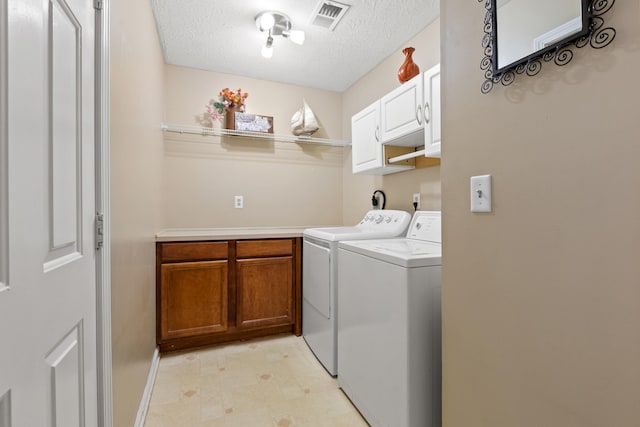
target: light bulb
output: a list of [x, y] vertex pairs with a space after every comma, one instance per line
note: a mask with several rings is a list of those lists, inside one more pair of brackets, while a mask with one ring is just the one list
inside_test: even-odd
[[266, 31], [272, 29], [275, 24], [275, 19], [273, 15], [271, 13], [265, 12], [260, 16], [259, 21], [259, 27], [261, 31]]
[[288, 31], [288, 36], [292, 42], [301, 45], [304, 43], [305, 39], [305, 35], [304, 31], [300, 30], [292, 30]]
[[272, 57], [273, 55], [273, 47], [270, 45], [266, 45], [262, 47], [261, 52], [261, 53], [263, 57], [268, 59]]

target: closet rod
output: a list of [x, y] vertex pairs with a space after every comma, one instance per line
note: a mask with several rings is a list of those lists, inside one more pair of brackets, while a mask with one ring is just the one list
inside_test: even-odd
[[391, 163], [398, 162], [418, 157], [426, 155], [425, 154], [425, 149], [424, 149], [412, 152], [402, 155], [388, 158], [388, 163]]

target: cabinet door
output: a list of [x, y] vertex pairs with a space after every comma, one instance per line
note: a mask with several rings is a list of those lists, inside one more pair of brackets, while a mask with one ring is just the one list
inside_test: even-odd
[[294, 267], [292, 256], [236, 260], [237, 306], [237, 328], [243, 328], [290, 324], [294, 323], [293, 273]]
[[225, 259], [220, 261], [188, 262], [161, 265], [160, 297], [161, 301], [160, 326], [161, 339], [167, 339], [189, 337], [217, 332], [226, 331], [228, 324], [228, 263]]
[[420, 131], [423, 125], [423, 81], [421, 75], [418, 75], [386, 95], [381, 100], [381, 121], [380, 125], [381, 133], [381, 141], [383, 144], [390, 141], [394, 145], [402, 145], [419, 146], [423, 144], [421, 135], [416, 135], [416, 138], [404, 138], [411, 134]]
[[440, 66], [439, 64], [424, 73], [424, 95], [425, 103], [424, 107], [425, 119], [425, 156], [441, 158], [441, 112], [440, 79]]
[[379, 137], [379, 101], [378, 101], [352, 116], [352, 169], [354, 174], [377, 168], [382, 167], [383, 163], [381, 143]]

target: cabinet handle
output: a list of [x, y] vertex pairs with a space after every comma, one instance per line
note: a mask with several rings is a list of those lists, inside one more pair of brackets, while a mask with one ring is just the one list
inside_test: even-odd
[[421, 121], [422, 113], [422, 106], [420, 105], [418, 105], [416, 111], [416, 119], [419, 125], [422, 125], [422, 119]]
[[430, 106], [428, 102], [426, 102], [425, 105], [424, 109], [425, 117], [425, 124], [429, 124], [430, 122]]
[[379, 141], [379, 126], [376, 126], [375, 132], [374, 134], [376, 141], [380, 142]]

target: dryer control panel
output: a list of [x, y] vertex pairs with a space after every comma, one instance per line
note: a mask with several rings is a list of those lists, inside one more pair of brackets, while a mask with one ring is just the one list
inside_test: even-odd
[[441, 232], [441, 212], [437, 211], [417, 211], [415, 212], [407, 233], [407, 238], [438, 243], [442, 243]]

